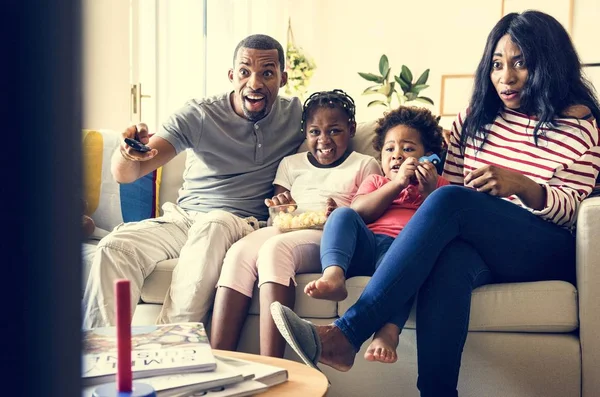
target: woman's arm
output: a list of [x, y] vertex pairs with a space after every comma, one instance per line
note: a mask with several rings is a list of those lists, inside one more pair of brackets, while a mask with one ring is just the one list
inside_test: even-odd
[[466, 111], [459, 113], [455, 121], [453, 122], [449, 139], [446, 157], [444, 164], [444, 170], [442, 175], [453, 185], [464, 185], [464, 158], [460, 149], [460, 136], [462, 129], [463, 122]]

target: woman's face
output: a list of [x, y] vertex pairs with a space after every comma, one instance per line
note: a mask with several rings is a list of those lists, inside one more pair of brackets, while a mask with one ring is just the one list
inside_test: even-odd
[[501, 100], [507, 108], [514, 109], [519, 109], [521, 101], [522, 91], [528, 78], [528, 70], [520, 48], [513, 42], [508, 34], [502, 37], [498, 42], [494, 51], [492, 61], [492, 66], [490, 76], [492, 82]]

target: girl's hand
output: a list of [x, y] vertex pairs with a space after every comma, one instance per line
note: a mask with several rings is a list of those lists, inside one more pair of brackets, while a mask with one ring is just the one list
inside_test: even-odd
[[417, 168], [419, 164], [418, 159], [411, 157], [409, 157], [402, 163], [394, 180], [404, 187], [408, 186], [413, 179], [414, 181]]
[[425, 161], [417, 166], [416, 177], [418, 184], [418, 189], [422, 196], [426, 197], [430, 194], [436, 189], [438, 177], [437, 170], [435, 166], [429, 161]]
[[486, 165], [471, 172], [466, 176], [464, 182], [465, 186], [475, 188], [477, 191], [486, 193], [493, 196], [504, 197], [508, 197], [512, 195], [519, 195], [522, 193], [524, 186], [523, 180], [524, 176], [518, 172], [509, 170], [495, 165]]
[[326, 212], [325, 216], [328, 217], [338, 206], [336, 202], [332, 198], [328, 198], [326, 204]]
[[289, 191], [286, 191], [286, 192], [278, 194], [279, 195], [274, 196], [270, 199], [265, 199], [265, 204], [268, 208], [269, 207], [280, 205], [290, 204], [291, 205], [295, 205], [296, 203], [292, 197]]

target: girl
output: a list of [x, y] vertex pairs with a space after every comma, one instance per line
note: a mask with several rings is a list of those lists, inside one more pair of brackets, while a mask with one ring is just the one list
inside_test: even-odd
[[[427, 196], [437, 188], [449, 184], [444, 178], [438, 177], [436, 167], [430, 162], [419, 162], [420, 157], [434, 153], [440, 154], [442, 147], [442, 128], [438, 125], [438, 121], [428, 109], [413, 107], [401, 107], [388, 113], [378, 121], [373, 144], [375, 149], [381, 152], [381, 160], [384, 176], [371, 175], [360, 186], [350, 208], [341, 208], [333, 212], [325, 225], [321, 245], [321, 262], [324, 276], [306, 285], [304, 292], [313, 298], [340, 301], [347, 297], [345, 278], [357, 275], [372, 275], [391, 244]], [[400, 330], [407, 318], [393, 318], [375, 334], [364, 358], [371, 361], [395, 362]], [[412, 298], [408, 305], [412, 306]]]
[[459, 115], [454, 126], [443, 175], [455, 186], [446, 186], [434, 191], [417, 211], [393, 243], [357, 302], [330, 326], [315, 326], [298, 318], [291, 310], [274, 303], [271, 309], [280, 330], [289, 337], [288, 341], [310, 366], [320, 362], [342, 371], [350, 369], [361, 344], [393, 316], [407, 315], [408, 304], [417, 292], [417, 325], [418, 387], [422, 396], [456, 397], [461, 358], [467, 335], [472, 291], [484, 284], [549, 280], [575, 281], [575, 239], [573, 233], [579, 204], [591, 191], [600, 168], [600, 147], [597, 121], [600, 116], [600, 106], [592, 88], [583, 76], [580, 61], [568, 34], [555, 18], [537, 11], [528, 11], [521, 14], [511, 13], [502, 18], [489, 34], [483, 56], [479, 64], [468, 111]]
[[[317, 271], [319, 264], [319, 248], [322, 230], [301, 230], [282, 234], [275, 227], [266, 227], [253, 232], [236, 243], [228, 250], [217, 286], [211, 329], [211, 345], [215, 349], [235, 350], [249, 306], [257, 277], [260, 290], [260, 352], [264, 355], [283, 357], [286, 342], [279, 334], [272, 320], [269, 310], [270, 303], [276, 300], [294, 306], [295, 288], [295, 273]], [[349, 150], [349, 143], [356, 130], [354, 101], [340, 89], [312, 94], [305, 102], [302, 117], [302, 130], [306, 132], [308, 152], [285, 157], [280, 164], [274, 181], [275, 193], [272, 199], [264, 200], [267, 206], [284, 204], [321, 202], [330, 212], [337, 206], [348, 206], [361, 183], [371, 174], [381, 174], [381, 168], [374, 158]]]

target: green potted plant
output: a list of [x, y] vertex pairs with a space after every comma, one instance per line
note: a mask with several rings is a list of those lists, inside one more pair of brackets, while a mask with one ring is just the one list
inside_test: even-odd
[[310, 80], [314, 73], [316, 66], [315, 62], [306, 54], [302, 48], [297, 46], [295, 43], [291, 25], [291, 19], [288, 22], [288, 37], [286, 53], [288, 80], [286, 87], [286, 93], [289, 95], [294, 95], [300, 98], [301, 102], [304, 100], [304, 96], [307, 91]]
[[417, 101], [433, 105], [433, 100], [424, 96], [420, 96], [421, 91], [429, 87], [426, 83], [429, 76], [429, 69], [426, 69], [414, 83], [412, 71], [407, 66], [403, 65], [399, 74], [390, 80], [391, 70], [387, 56], [384, 53], [379, 60], [379, 74], [358, 72], [360, 76], [368, 81], [375, 83], [364, 90], [363, 95], [369, 95], [376, 94], [381, 95], [385, 98], [374, 100], [368, 103], [367, 107], [381, 105], [391, 109], [393, 98], [396, 97], [400, 106], [408, 102]]

